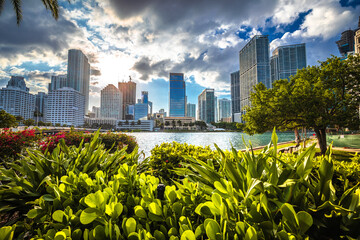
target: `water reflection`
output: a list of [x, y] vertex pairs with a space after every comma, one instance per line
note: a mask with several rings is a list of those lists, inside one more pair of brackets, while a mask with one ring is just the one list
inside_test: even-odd
[[[214, 142], [222, 149], [230, 149], [232, 144], [237, 150], [246, 148], [243, 141], [243, 137], [246, 143], [248, 143], [251, 141], [253, 147], [262, 146], [266, 145], [270, 142], [271, 138], [271, 132], [250, 136], [246, 134], [235, 132], [210, 132], [188, 133], [176, 133], [154, 132], [143, 132], [139, 133], [128, 133], [135, 137], [139, 145], [139, 149], [144, 151], [146, 156], [150, 156], [150, 150], [156, 146], [154, 145], [159, 145], [164, 142], [170, 142], [175, 141], [181, 143], [186, 143], [198, 146], [209, 146], [214, 150]], [[279, 142], [285, 142], [294, 140], [294, 132], [279, 132], [278, 135]]]

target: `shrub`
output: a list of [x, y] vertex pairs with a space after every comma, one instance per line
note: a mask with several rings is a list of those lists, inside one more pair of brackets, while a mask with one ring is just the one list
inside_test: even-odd
[[172, 171], [176, 168], [181, 167], [181, 163], [187, 162], [185, 157], [190, 156], [199, 161], [206, 161], [214, 158], [214, 152], [208, 147], [198, 147], [193, 145], [189, 145], [185, 143], [181, 144], [176, 142], [170, 143], [163, 143], [159, 146], [160, 145], [156, 145], [151, 151], [151, 155], [148, 162], [149, 168], [153, 175], [160, 178], [162, 182], [167, 183], [178, 178], [177, 174]]
[[15, 132], [9, 129], [4, 129], [0, 134], [0, 158], [2, 161], [9, 160], [13, 160], [18, 158], [18, 153], [19, 155], [22, 151], [22, 150], [33, 145], [33, 143], [39, 139], [39, 137], [35, 135], [35, 130], [27, 130]]

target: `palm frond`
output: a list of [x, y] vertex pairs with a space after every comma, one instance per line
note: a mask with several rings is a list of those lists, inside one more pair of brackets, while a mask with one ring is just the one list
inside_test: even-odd
[[21, 1], [22, 0], [12, 0], [13, 7], [15, 11], [16, 15], [17, 23], [19, 25], [22, 19]]
[[5, 0], [0, 0], [0, 15], [4, 7]]

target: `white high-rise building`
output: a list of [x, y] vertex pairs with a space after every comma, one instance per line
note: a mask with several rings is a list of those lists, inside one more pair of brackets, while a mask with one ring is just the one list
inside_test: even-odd
[[68, 50], [68, 61], [67, 78], [67, 82], [66, 86], [74, 89], [79, 92], [85, 96], [85, 114], [89, 113], [88, 112], [89, 98], [89, 93], [90, 71], [90, 65], [88, 59], [81, 50], [73, 49]]
[[218, 100], [218, 120], [221, 121], [222, 119], [231, 117], [231, 100], [224, 98]]
[[6, 87], [0, 90], [0, 109], [5, 111], [15, 116], [20, 116], [26, 119], [34, 118], [35, 104], [35, 96], [29, 93], [29, 88], [27, 88], [23, 77], [16, 76], [12, 76]]
[[105, 88], [101, 90], [101, 99], [100, 114], [102, 118], [114, 118], [118, 120], [122, 120], [122, 112], [123, 96], [119, 89], [114, 86], [114, 85], [110, 84], [105, 87]]
[[85, 106], [85, 96], [78, 91], [68, 87], [64, 87], [48, 93], [48, 101], [46, 115], [46, 121], [54, 124], [58, 123], [62, 125], [75, 126], [80, 126], [84, 124]]
[[96, 118], [100, 118], [100, 107], [93, 106], [92, 109], [93, 114], [94, 112], [94, 117]]
[[55, 90], [62, 88], [67, 86], [67, 75], [60, 75], [56, 76], [51, 76], [51, 83], [49, 83], [48, 90], [49, 92]]

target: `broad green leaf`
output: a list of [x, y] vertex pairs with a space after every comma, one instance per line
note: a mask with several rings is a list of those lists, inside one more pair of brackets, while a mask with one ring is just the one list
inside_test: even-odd
[[127, 218], [126, 225], [126, 229], [128, 236], [131, 233], [136, 231], [136, 220], [133, 218], [129, 218], [128, 220]]
[[205, 228], [207, 236], [208, 236], [210, 240], [216, 240], [217, 238], [217, 234], [221, 234], [221, 230], [219, 224], [215, 221], [211, 219], [211, 220], [208, 221]]
[[170, 228], [170, 230], [168, 232], [169, 237], [170, 236], [174, 235], [174, 236], [178, 235], [178, 232], [176, 228], [174, 227]]
[[99, 240], [106, 239], [105, 230], [103, 226], [99, 225], [98, 225], [94, 228], [93, 235], [94, 236], [96, 240]]
[[299, 221], [299, 224], [300, 230], [303, 234], [311, 227], [313, 223], [313, 219], [311, 215], [308, 213], [304, 211], [301, 211], [297, 213], [297, 217]]
[[255, 240], [259, 239], [257, 237], [257, 233], [255, 229], [255, 227], [254, 229], [251, 225], [247, 230], [246, 232], [245, 239], [246, 240]]
[[215, 188], [222, 193], [227, 194], [227, 191], [220, 182], [216, 181], [214, 183]]
[[149, 204], [149, 209], [150, 213], [155, 214], [153, 215], [161, 216], [162, 214], [162, 210], [158, 204], [154, 202], [153, 202]]
[[166, 239], [165, 235], [160, 231], [156, 230], [155, 229], [154, 236], [156, 239], [157, 240], [166, 240]]
[[56, 233], [55, 236], [54, 240], [65, 240], [67, 236], [66, 236], [65, 232], [61, 231], [60, 231]]
[[146, 211], [142, 208], [144, 207], [142, 207], [138, 205], [139, 206], [135, 206], [134, 211], [135, 211], [135, 215], [140, 218], [147, 218], [147, 216]]
[[62, 210], [58, 210], [56, 211], [52, 214], [52, 218], [56, 221], [61, 223], [63, 222], [64, 212]]
[[130, 240], [136, 240], [140, 239], [139, 236], [139, 234], [135, 232], [131, 232], [133, 233], [130, 233], [127, 239]]
[[72, 235], [72, 239], [75, 240], [81, 240], [82, 234], [82, 230], [81, 229], [77, 229], [73, 231]]
[[181, 240], [196, 240], [195, 233], [194, 235], [193, 231], [189, 230], [186, 230], [186, 232], [185, 230], [181, 236]]
[[123, 205], [121, 203], [117, 203], [116, 205], [115, 203], [113, 217], [116, 218], [118, 218], [121, 214], [123, 211]]
[[43, 211], [40, 209], [32, 209], [27, 213], [27, 217], [31, 219], [35, 218]]
[[211, 197], [212, 201], [216, 208], [220, 208], [220, 207], [222, 203], [222, 198], [218, 193], [214, 193]]
[[98, 216], [101, 216], [98, 211], [99, 210], [91, 208], [87, 208], [81, 212], [80, 218], [80, 222], [85, 225], [90, 223], [94, 221]]
[[84, 200], [88, 207], [93, 208], [100, 207], [104, 201], [105, 199], [103, 194], [100, 190], [95, 193], [92, 193], [86, 196]]
[[[289, 203], [284, 203], [281, 208], [281, 212], [288, 223], [292, 225], [293, 227], [298, 228], [299, 224], [299, 222], [295, 211], [292, 206], [293, 205], [287, 204]], [[293, 230], [295, 230], [294, 228]]]
[[[6, 226], [1, 228], [0, 229], [0, 240], [12, 240], [14, 233], [14, 228], [16, 227]], [[16, 226], [15, 224], [14, 226]]]

